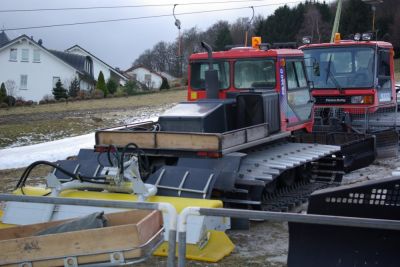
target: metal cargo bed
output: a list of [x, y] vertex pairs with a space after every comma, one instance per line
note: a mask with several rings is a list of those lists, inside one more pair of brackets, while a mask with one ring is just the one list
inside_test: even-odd
[[268, 127], [267, 123], [261, 124], [240, 129], [222, 133], [204, 133], [182, 132], [156, 131], [152, 130], [158, 124], [154, 122], [146, 122], [107, 129], [97, 131], [95, 135], [96, 143], [95, 145], [97, 149], [106, 148], [111, 145], [121, 148], [132, 142], [138, 145], [141, 149], [152, 152], [156, 154], [170, 154], [179, 151], [188, 153], [201, 151], [204, 152], [216, 152], [222, 154], [227, 154], [290, 136], [290, 132], [281, 132], [269, 136]]

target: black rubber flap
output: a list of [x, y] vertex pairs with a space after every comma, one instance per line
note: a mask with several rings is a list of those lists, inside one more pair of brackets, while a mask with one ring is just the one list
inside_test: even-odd
[[146, 181], [146, 183], [154, 184], [158, 187], [157, 195], [197, 198], [209, 198], [217, 176], [213, 170], [205, 169], [191, 168], [172, 166], [164, 166], [150, 176]]
[[[288, 266], [368, 266], [398, 266], [398, 240], [400, 240], [400, 231], [390, 230], [370, 229], [358, 227], [351, 227], [293, 223], [289, 223], [289, 249]], [[400, 220], [400, 177], [393, 177], [374, 181], [369, 181], [353, 185], [344, 186], [317, 191], [311, 195], [308, 209], [308, 213], [315, 214], [394, 220]]]

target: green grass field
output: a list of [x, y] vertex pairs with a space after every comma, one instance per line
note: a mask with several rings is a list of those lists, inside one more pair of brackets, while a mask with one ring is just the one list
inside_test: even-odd
[[94, 110], [102, 109], [107, 110], [145, 106], [157, 106], [168, 103], [172, 103], [182, 101], [186, 99], [186, 88], [182, 89], [166, 90], [165, 91], [145, 94], [136, 95], [127, 97], [96, 99], [81, 101], [40, 105], [29, 106], [0, 109], [0, 116], [15, 115], [27, 114], [60, 112], [71, 111]]
[[138, 115], [142, 119], [146, 119], [146, 116], [152, 116], [160, 107], [186, 100], [186, 90], [169, 90], [163, 92], [147, 94], [118, 98], [97, 99], [64, 103], [60, 103], [0, 109], [0, 148], [8, 146], [12, 144], [17, 145], [24, 145], [58, 139], [68, 136], [73, 136], [88, 133], [100, 128], [109, 127], [121, 124], [124, 119], [133, 119]]

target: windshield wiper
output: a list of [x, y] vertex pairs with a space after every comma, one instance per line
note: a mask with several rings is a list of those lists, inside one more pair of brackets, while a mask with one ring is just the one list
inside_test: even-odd
[[325, 83], [327, 84], [328, 82], [328, 80], [330, 77], [333, 82], [337, 90], [338, 88], [339, 92], [342, 92], [342, 88], [337, 80], [331, 71], [331, 63], [332, 53], [329, 58], [327, 69], [326, 68], [327, 74]]

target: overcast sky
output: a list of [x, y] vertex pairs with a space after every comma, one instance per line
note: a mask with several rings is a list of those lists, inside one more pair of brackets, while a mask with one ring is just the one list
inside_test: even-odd
[[[197, 5], [178, 5], [190, 3], [225, 1], [229, 0], [192, 0], [188, 1], [178, 0], [107, 0], [70, 0], [66, 1], [56, 0], [1, 0], [0, 10], [80, 7], [161, 4], [171, 4], [171, 6], [110, 9], [59, 11], [22, 12], [0, 13], [0, 28], [4, 29], [89, 21], [138, 17], [170, 14], [171, 16], [165, 17], [95, 24], [60, 27], [6, 31], [9, 37], [14, 38], [22, 34], [33, 36], [35, 40], [42, 39], [45, 47], [51, 49], [64, 50], [77, 44], [111, 65], [126, 70], [142, 52], [160, 41], [172, 42], [177, 36], [178, 31], [174, 24], [174, 19], [172, 15], [173, 4], [178, 4], [174, 13], [183, 13], [219, 9], [287, 3], [291, 8], [296, 0], [280, 0], [252, 1], [233, 3]], [[189, 29], [193, 27], [204, 30], [219, 20], [226, 20], [233, 22], [240, 17], [251, 17], [252, 13], [250, 7], [245, 9], [186, 15], [176, 15], [182, 24], [182, 30]], [[273, 6], [255, 7], [255, 15], [262, 15], [266, 17], [281, 5], [271, 5]]]

